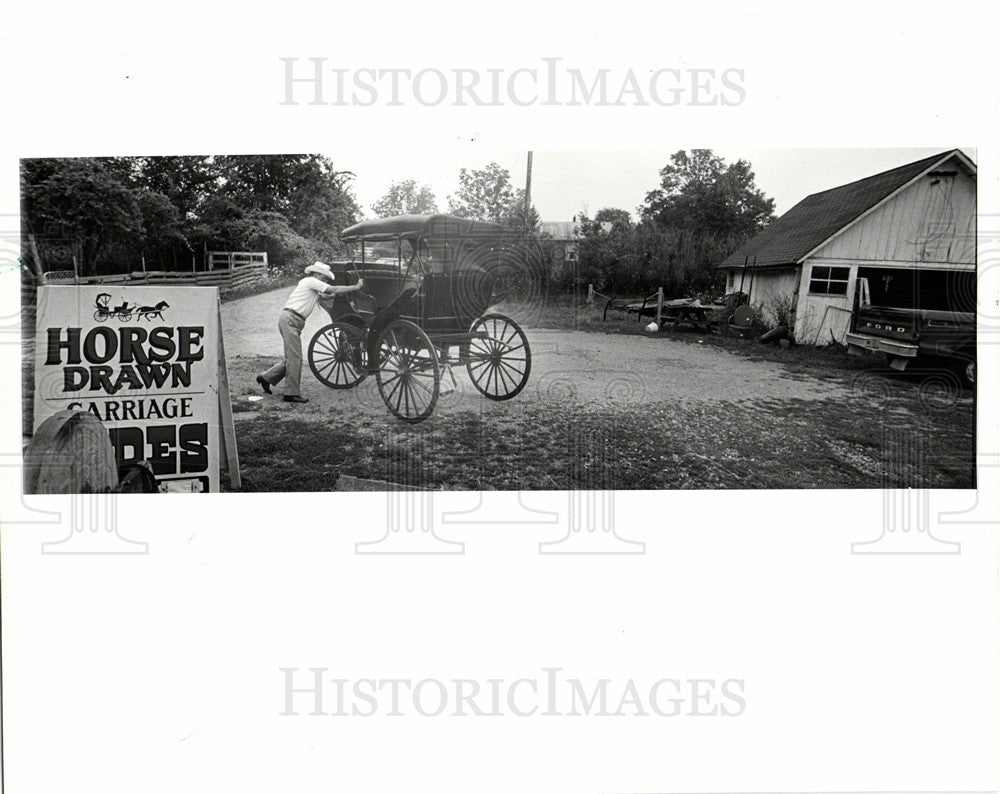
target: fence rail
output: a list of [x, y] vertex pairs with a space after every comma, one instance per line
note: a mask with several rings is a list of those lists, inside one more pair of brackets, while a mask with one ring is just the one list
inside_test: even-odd
[[267, 266], [267, 252], [239, 252], [207, 251], [206, 256], [207, 269], [211, 271], [217, 268], [228, 269], [233, 269], [259, 265]]
[[78, 277], [71, 271], [51, 271], [43, 275], [43, 284], [111, 285], [172, 285], [217, 286], [224, 291], [254, 283], [262, 278], [268, 271], [267, 253], [261, 252], [208, 252], [207, 261], [210, 269], [203, 271], [134, 271], [130, 273], [100, 276]]

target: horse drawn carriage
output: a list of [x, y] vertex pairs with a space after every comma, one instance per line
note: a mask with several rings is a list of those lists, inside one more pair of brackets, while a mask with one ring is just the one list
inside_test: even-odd
[[107, 293], [99, 293], [95, 300], [94, 320], [98, 322], [105, 322], [112, 318], [116, 318], [119, 322], [139, 321], [146, 320], [151, 322], [157, 319], [163, 319], [163, 310], [170, 307], [166, 301], [160, 301], [154, 305], [134, 305], [125, 300], [117, 306], [111, 306], [111, 295]]
[[94, 319], [98, 322], [105, 322], [111, 318], [114, 317], [123, 322], [132, 319], [137, 307], [129, 304], [126, 300], [119, 305], [113, 307], [110, 305], [111, 297], [110, 293], [99, 293], [95, 300], [95, 306]]
[[531, 369], [530, 347], [525, 333], [510, 316], [486, 311], [503, 297], [500, 274], [511, 255], [510, 232], [498, 225], [445, 215], [407, 215], [360, 222], [343, 231], [341, 238], [352, 247], [352, 259], [330, 264], [339, 282], [363, 278], [364, 290], [321, 300], [332, 321], [315, 334], [308, 345], [308, 364], [319, 381], [334, 389], [349, 389], [373, 373], [381, 396], [389, 411], [406, 422], [417, 423], [431, 415], [438, 401], [444, 377], [454, 387], [453, 367], [465, 366], [474, 387], [488, 399], [505, 400], [515, 397], [526, 385]]

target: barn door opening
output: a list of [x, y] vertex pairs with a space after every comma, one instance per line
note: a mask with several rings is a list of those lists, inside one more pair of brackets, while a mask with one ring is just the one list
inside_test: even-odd
[[859, 278], [867, 279], [871, 306], [908, 309], [962, 312], [974, 312], [976, 303], [976, 283], [975, 272], [889, 268], [862, 267], [858, 271]]

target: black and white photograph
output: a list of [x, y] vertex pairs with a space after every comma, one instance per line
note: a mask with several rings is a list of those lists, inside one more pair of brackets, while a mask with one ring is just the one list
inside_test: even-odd
[[357, 4], [294, 0], [277, 5], [52, 1], [4, 6], [0, 56], [0, 402], [0, 787], [13, 794], [257, 794], [999, 794], [1000, 778], [1000, 5], [986, 0], [848, 0], [835, 4], [737, 0], [471, 4], [453, 0]]
[[[29, 159], [21, 161], [23, 296], [24, 358], [25, 434], [59, 425], [33, 442], [26, 491], [101, 489], [99, 482], [57, 482], [45, 465], [82, 477], [66, 439], [82, 421], [107, 428], [117, 471], [104, 488], [209, 491], [696, 489], [975, 487], [977, 153], [957, 148], [929, 153], [910, 149], [627, 152], [499, 152], [485, 156], [271, 155]], [[214, 288], [221, 300], [184, 320], [177, 315]], [[222, 409], [194, 411], [191, 398], [216, 391]], [[221, 329], [222, 349], [204, 328]]]

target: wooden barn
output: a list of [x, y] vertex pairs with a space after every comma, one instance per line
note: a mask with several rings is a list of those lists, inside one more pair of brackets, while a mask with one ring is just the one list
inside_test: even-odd
[[790, 311], [792, 337], [800, 344], [844, 343], [852, 328], [860, 285], [865, 290], [864, 301], [907, 309], [958, 312], [975, 312], [977, 167], [965, 154], [955, 149], [804, 198], [719, 266], [727, 271], [727, 291], [742, 291], [771, 318]]

